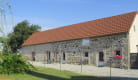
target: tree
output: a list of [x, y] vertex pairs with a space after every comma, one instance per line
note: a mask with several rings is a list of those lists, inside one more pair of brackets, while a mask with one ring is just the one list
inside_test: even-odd
[[37, 25], [32, 25], [34, 24], [30, 25], [28, 21], [24, 20], [26, 21], [23, 21], [17, 24], [14, 28], [13, 32], [8, 35], [9, 39], [8, 43], [12, 51], [13, 52], [17, 52], [19, 48], [20, 50], [21, 46], [26, 39], [31, 35], [36, 32], [39, 32], [41, 28], [41, 27]]

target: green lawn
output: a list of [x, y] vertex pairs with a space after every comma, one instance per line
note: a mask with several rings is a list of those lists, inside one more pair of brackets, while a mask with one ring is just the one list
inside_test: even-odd
[[36, 70], [33, 71], [26, 74], [19, 74], [5, 75], [0, 75], [0, 80], [107, 80], [107, 78], [103, 78], [92, 76], [82, 74], [70, 72], [68, 71], [61, 71], [49, 68], [37, 67], [36, 66]]

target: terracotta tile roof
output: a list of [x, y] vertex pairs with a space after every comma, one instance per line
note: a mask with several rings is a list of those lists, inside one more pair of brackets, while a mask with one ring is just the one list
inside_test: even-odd
[[138, 15], [138, 12], [130, 12], [132, 13], [128, 13], [120, 15], [104, 18], [91, 21], [71, 25], [58, 28], [53, 29], [40, 32], [35, 33], [30, 36], [23, 44], [23, 46], [37, 44], [52, 42], [67, 40], [83, 38], [88, 37], [100, 36], [113, 34], [117, 33], [128, 32], [136, 15], [137, 13]]

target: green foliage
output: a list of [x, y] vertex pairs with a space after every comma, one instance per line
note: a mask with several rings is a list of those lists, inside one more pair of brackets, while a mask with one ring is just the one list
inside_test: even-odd
[[2, 47], [3, 45], [3, 51], [2, 49], [3, 54], [10, 54], [11, 53], [11, 49], [9, 45], [8, 46], [9, 38], [7, 37], [0, 37], [0, 43], [3, 43]]
[[21, 48], [21, 46], [26, 39], [31, 35], [33, 35], [31, 34], [39, 31], [40, 31], [41, 27], [37, 25], [29, 25], [28, 21], [23, 21], [19, 23], [14, 27], [14, 28], [13, 32], [8, 35], [9, 36], [9, 40], [8, 43], [12, 51], [13, 52], [17, 52], [17, 50]]
[[4, 52], [0, 51], [0, 64], [2, 61], [3, 53]]
[[14, 53], [16, 54], [7, 55], [3, 55], [3, 56], [0, 62], [0, 72], [1, 74], [5, 74], [20, 73], [24, 73], [33, 69], [35, 68], [30, 64], [30, 63], [26, 61], [27, 60], [23, 58], [18, 54], [20, 53]]

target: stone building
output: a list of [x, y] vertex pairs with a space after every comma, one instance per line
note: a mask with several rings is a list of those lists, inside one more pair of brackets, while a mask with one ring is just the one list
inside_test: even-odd
[[112, 59], [112, 63], [113, 67], [124, 68], [134, 68], [138, 67], [138, 12], [130, 12], [132, 13], [128, 13], [119, 15], [95, 20], [71, 25], [53, 29], [35, 33], [30, 36], [24, 43], [21, 50], [22, 52], [22, 56], [23, 56], [30, 60], [37, 61], [43, 61], [46, 63], [53, 63], [74, 64], [86, 64], [98, 66], [108, 66]]

